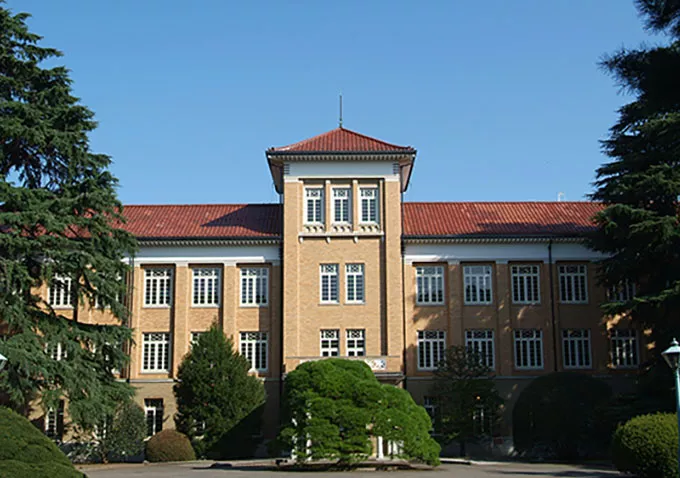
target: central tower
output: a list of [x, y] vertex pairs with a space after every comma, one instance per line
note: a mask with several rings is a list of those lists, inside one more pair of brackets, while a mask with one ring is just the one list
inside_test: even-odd
[[390, 144], [341, 127], [301, 142], [267, 150], [267, 158], [276, 189], [283, 197], [283, 360], [283, 372], [289, 372], [302, 362], [331, 356], [348, 357], [366, 361], [380, 379], [398, 380], [403, 374], [403, 293], [401, 257], [401, 193], [407, 188], [416, 153], [413, 148]]

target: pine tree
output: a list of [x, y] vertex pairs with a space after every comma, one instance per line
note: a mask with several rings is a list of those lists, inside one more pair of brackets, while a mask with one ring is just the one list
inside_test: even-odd
[[[265, 400], [264, 386], [258, 378], [249, 374], [250, 364], [247, 359], [234, 351], [232, 339], [227, 339], [218, 325], [213, 325], [209, 331], [202, 334], [180, 364], [177, 377], [178, 381], [174, 388], [177, 405], [175, 420], [177, 430], [187, 435], [192, 441], [198, 455], [208, 455], [220, 458], [233, 456], [237, 449], [248, 448], [247, 444], [253, 434], [259, 433], [259, 421], [257, 416], [253, 417]], [[237, 438], [238, 442], [232, 442], [228, 439], [231, 431], [237, 429], [243, 432]]]
[[614, 300], [604, 307], [607, 313], [630, 312], [635, 321], [652, 329], [652, 341], [660, 352], [669, 344], [670, 338], [680, 331], [680, 226], [678, 222], [678, 200], [680, 196], [680, 51], [680, 0], [637, 0], [636, 5], [649, 31], [664, 34], [667, 44], [630, 50], [624, 48], [602, 61], [602, 67], [615, 78], [623, 90], [634, 95], [634, 100], [620, 108], [618, 120], [612, 128], [608, 139], [603, 142], [603, 151], [611, 160], [597, 170], [596, 190], [591, 198], [603, 202], [606, 208], [595, 217], [599, 229], [590, 239], [591, 247], [606, 254], [608, 258], [602, 261], [602, 280], [605, 286], [615, 289], [628, 282], [636, 285], [636, 297], [625, 301]]
[[[129, 267], [121, 260], [135, 251], [135, 239], [120, 228], [122, 209], [116, 195], [117, 180], [108, 170], [111, 161], [107, 155], [92, 153], [87, 136], [96, 126], [92, 113], [73, 96], [68, 71], [64, 66], [48, 67], [42, 65], [62, 55], [58, 50], [39, 46], [41, 37], [28, 30], [25, 13], [13, 14], [0, 3], [0, 328], [3, 338], [0, 342], [0, 352], [8, 358], [8, 365], [0, 376], [0, 398], [16, 410], [27, 413], [32, 400], [38, 398], [44, 408], [53, 407], [59, 399], [66, 399], [69, 418], [85, 429], [91, 429], [112, 413], [117, 403], [132, 395], [132, 387], [113, 378], [112, 369], [122, 369], [126, 361], [122, 346], [131, 336], [126, 324], [127, 312], [122, 302], [125, 292], [124, 278]], [[72, 312], [54, 308], [37, 292], [49, 286], [66, 287], [66, 281], [60, 278], [71, 278], [73, 286], [73, 303], [109, 309], [122, 325], [96, 325], [84, 323], [79, 317], [77, 306]], [[62, 360], [53, 360], [50, 355], [59, 346]]]

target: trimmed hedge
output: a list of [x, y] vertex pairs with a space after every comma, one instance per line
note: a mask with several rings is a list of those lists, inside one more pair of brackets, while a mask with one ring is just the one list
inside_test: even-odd
[[633, 418], [617, 429], [613, 436], [611, 452], [614, 464], [619, 471], [633, 474], [641, 478], [676, 478], [678, 474], [677, 452], [678, 444], [678, 433], [677, 418], [675, 414], [665, 413], [644, 415]]
[[589, 457], [599, 457], [605, 455], [609, 447], [611, 436], [611, 427], [602, 411], [607, 407], [611, 399], [612, 393], [610, 386], [601, 380], [586, 375], [570, 372], [558, 372], [534, 379], [520, 395], [513, 409], [513, 435], [515, 448], [524, 456], [570, 460]]
[[163, 430], [149, 439], [146, 446], [146, 459], [151, 462], [188, 461], [195, 460], [196, 456], [190, 441], [187, 436], [175, 430]]
[[43, 477], [56, 478], [83, 478], [85, 475], [75, 469], [66, 456], [60, 451], [56, 445], [24, 417], [4, 407], [0, 407], [0, 478], [39, 478]]

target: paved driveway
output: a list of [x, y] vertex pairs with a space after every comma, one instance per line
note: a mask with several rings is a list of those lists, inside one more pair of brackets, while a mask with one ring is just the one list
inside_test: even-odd
[[[155, 465], [136, 465], [89, 467], [82, 469], [91, 478], [256, 478], [278, 476], [282, 478], [339, 478], [343, 476], [376, 478], [376, 471], [360, 471], [349, 474], [334, 472], [327, 473], [313, 472], [275, 472], [255, 466], [240, 466], [212, 468], [210, 463], [194, 462], [189, 464]], [[504, 463], [491, 465], [467, 465], [445, 464], [432, 471], [401, 471], [390, 474], [396, 478], [441, 478], [453, 476], [457, 478], [520, 478], [524, 477], [541, 478], [557, 477], [570, 478], [583, 478], [587, 477], [606, 478], [620, 476], [616, 471], [578, 466], [534, 464], [524, 464]], [[385, 476], [385, 472], [378, 472], [378, 476]]]

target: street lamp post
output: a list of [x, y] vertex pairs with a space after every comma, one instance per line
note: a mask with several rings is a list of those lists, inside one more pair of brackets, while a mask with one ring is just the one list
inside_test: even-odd
[[[676, 414], [678, 421], [678, 429], [680, 433], [680, 346], [675, 338], [671, 341], [671, 346], [662, 353], [662, 356], [673, 371], [675, 379], [676, 405]], [[680, 444], [679, 442], [678, 451], [678, 457], [679, 471], [680, 469]]]

